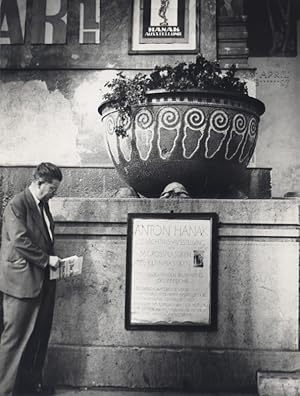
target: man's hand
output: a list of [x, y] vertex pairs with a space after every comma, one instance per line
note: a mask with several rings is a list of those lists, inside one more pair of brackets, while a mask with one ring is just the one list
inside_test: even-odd
[[57, 256], [49, 256], [49, 266], [53, 268], [53, 269], [57, 269], [59, 267], [60, 261], [61, 259]]

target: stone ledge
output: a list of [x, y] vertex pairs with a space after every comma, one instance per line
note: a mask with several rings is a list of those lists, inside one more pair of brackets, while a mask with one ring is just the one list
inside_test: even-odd
[[[299, 231], [297, 228], [286, 225], [262, 225], [258, 226], [252, 225], [250, 229], [249, 225], [221, 225], [218, 230], [218, 237], [227, 239], [236, 238], [262, 238], [272, 240], [272, 238], [280, 238], [283, 240], [293, 240], [299, 238]], [[58, 236], [66, 235], [87, 236], [91, 235], [104, 236], [127, 236], [127, 222], [119, 223], [111, 223], [109, 224], [101, 222], [70, 222], [66, 221], [64, 222], [57, 222], [55, 233]]]
[[63, 198], [56, 198], [50, 201], [50, 206], [56, 222], [90, 222], [113, 223], [123, 223], [127, 222], [127, 213], [182, 213], [186, 212], [203, 213], [214, 212], [219, 214], [219, 222], [230, 224], [249, 224], [298, 225], [299, 221], [299, 206], [296, 201], [281, 199], [259, 200], [211, 199], [155, 199], [133, 198], [114, 199], [104, 198], [86, 198], [67, 197]]
[[[293, 370], [300, 365], [300, 352], [264, 351], [230, 350], [202, 350], [198, 348], [183, 348], [179, 349], [171, 348], [108, 347], [68, 346], [50, 345], [46, 374], [49, 381], [60, 385], [77, 386], [120, 387], [133, 389], [138, 388], [147, 390], [206, 391], [227, 391], [238, 392], [254, 391], [256, 387], [256, 374], [258, 370]], [[274, 393], [267, 396], [275, 396]]]
[[[63, 182], [58, 191], [58, 196], [75, 197], [113, 197], [119, 189], [128, 186], [120, 177], [112, 164], [105, 164], [95, 167], [60, 167], [63, 174]], [[244, 185], [242, 189], [250, 199], [267, 199], [271, 198], [271, 168], [248, 168], [245, 175]], [[31, 177], [34, 166], [0, 166], [0, 179], [2, 183], [2, 191], [5, 197], [9, 198], [26, 187]]]
[[210, 393], [212, 392], [206, 393], [208, 392], [195, 393], [191, 394], [190, 392], [161, 392], [154, 390], [153, 392], [148, 390], [147, 391], [141, 390], [118, 389], [114, 388], [109, 389], [99, 388], [90, 389], [84, 388], [56, 388], [55, 396], [60, 396], [152, 396], [213, 396], [256, 396], [256, 393], [234, 393], [234, 395], [232, 393], [224, 392]]

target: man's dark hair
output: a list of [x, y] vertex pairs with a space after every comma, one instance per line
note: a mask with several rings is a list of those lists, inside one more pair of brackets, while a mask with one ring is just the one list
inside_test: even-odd
[[55, 165], [51, 163], [47, 162], [43, 162], [38, 165], [34, 171], [33, 176], [34, 180], [42, 179], [45, 182], [51, 183], [54, 179], [60, 181], [62, 180], [62, 173], [60, 169]]

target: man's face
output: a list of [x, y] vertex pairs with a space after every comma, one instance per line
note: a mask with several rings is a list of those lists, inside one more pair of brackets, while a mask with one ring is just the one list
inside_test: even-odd
[[41, 181], [40, 181], [38, 185], [39, 193], [39, 199], [42, 200], [47, 201], [55, 196], [60, 184], [60, 181], [55, 179], [54, 178], [51, 182]]

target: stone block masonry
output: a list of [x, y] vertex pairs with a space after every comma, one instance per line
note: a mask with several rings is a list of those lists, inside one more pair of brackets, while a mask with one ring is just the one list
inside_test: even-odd
[[[128, 389], [214, 391], [239, 391], [256, 389], [256, 370], [292, 370], [300, 365], [300, 355], [298, 351], [298, 304], [299, 208], [296, 202], [288, 200], [212, 200], [180, 199], [168, 200], [146, 199], [105, 199], [57, 198], [50, 202], [57, 226], [57, 253], [63, 257], [74, 254], [84, 256], [83, 276], [58, 282], [57, 301], [47, 369], [47, 379], [60, 385], [108, 387]], [[125, 330], [125, 292], [127, 213], [178, 213], [217, 213], [219, 218], [218, 233], [218, 290], [217, 331], [147, 331]]]

